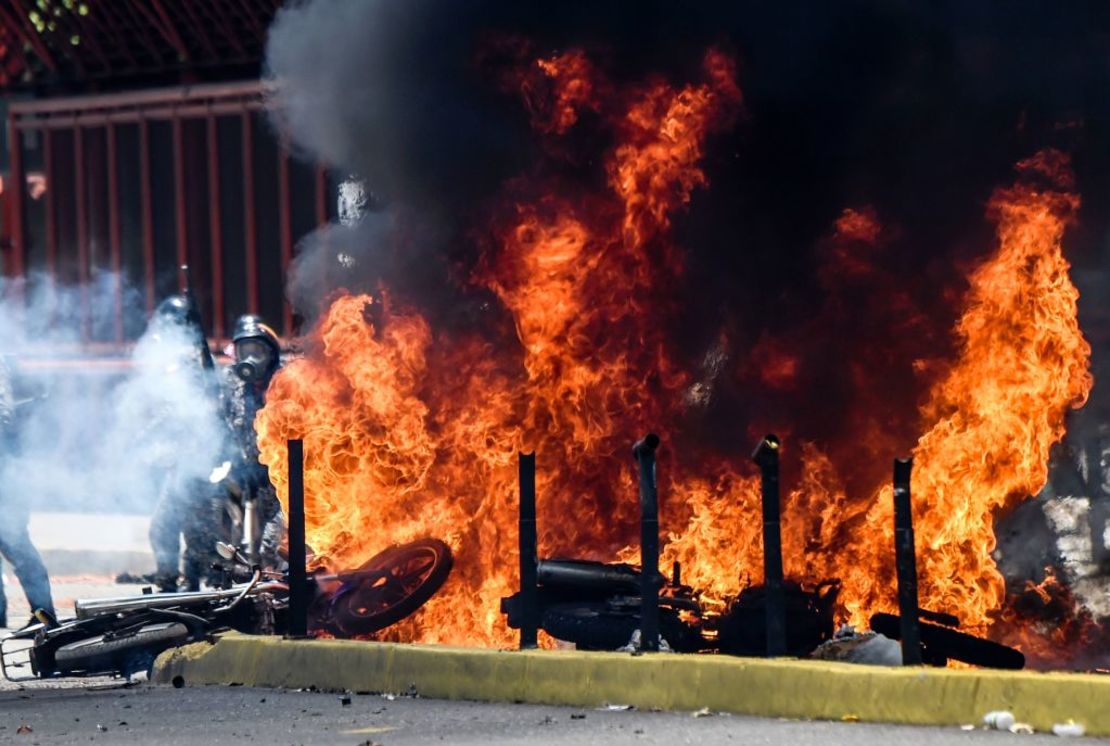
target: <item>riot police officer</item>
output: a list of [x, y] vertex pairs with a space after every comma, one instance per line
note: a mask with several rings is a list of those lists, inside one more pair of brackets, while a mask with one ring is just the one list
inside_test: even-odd
[[[158, 499], [151, 522], [150, 539], [156, 562], [155, 582], [163, 592], [178, 590], [181, 537], [185, 539], [184, 567], [185, 589], [196, 590], [215, 555], [215, 540], [208, 529], [208, 517], [205, 512], [213, 487], [197, 476], [214, 464], [185, 464], [181, 460], [193, 457], [196, 450], [185, 447], [185, 443], [200, 436], [195, 432], [186, 432], [187, 424], [181, 421], [181, 413], [170, 406], [170, 411], [152, 414], [151, 430], [158, 436], [178, 446], [167, 457]], [[186, 376], [183, 383], [196, 399], [191, 405], [211, 412], [211, 421], [217, 424], [219, 415], [219, 392], [214, 365], [195, 300], [187, 292], [170, 296], [158, 304], [147, 331], [155, 343], [162, 337], [167, 344], [177, 346], [181, 365], [175, 366], [174, 375]]]
[[248, 314], [237, 319], [233, 332], [234, 360], [224, 373], [224, 412], [235, 448], [236, 480], [248, 494], [256, 497], [262, 529], [260, 559], [263, 565], [274, 566], [277, 561], [277, 553], [284, 531], [284, 522], [274, 488], [269, 479], [267, 467], [259, 462], [260, 454], [254, 424], [256, 414], [264, 405], [266, 392], [273, 376], [280, 366], [280, 342], [276, 333], [258, 315]]

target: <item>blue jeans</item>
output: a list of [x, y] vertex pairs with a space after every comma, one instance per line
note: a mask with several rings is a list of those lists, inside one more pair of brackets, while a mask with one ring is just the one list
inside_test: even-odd
[[[54, 608], [47, 570], [38, 552], [31, 542], [28, 530], [27, 515], [21, 511], [6, 515], [2, 512], [5, 506], [0, 503], [0, 554], [10, 562], [21, 585], [32, 610], [42, 609], [54, 615]], [[6, 618], [6, 600], [0, 585], [0, 617]]]

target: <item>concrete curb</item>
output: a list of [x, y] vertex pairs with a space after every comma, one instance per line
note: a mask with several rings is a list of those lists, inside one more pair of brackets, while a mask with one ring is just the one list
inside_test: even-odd
[[296, 641], [228, 634], [213, 645], [202, 643], [166, 652], [156, 662], [153, 681], [168, 684], [178, 675], [188, 684], [237, 684], [272, 687], [404, 693], [410, 692], [433, 698], [521, 702], [592, 707], [615, 703], [678, 711], [702, 709], [759, 716], [937, 725], [979, 724], [987, 711], [1005, 709], [1042, 732], [1070, 718], [1083, 725], [1089, 735], [1110, 735], [1110, 677], [1082, 674], [874, 667], [821, 661], [745, 659], [722, 656], [668, 655], [632, 656], [628, 654], [560, 651], [508, 651], [333, 640]]

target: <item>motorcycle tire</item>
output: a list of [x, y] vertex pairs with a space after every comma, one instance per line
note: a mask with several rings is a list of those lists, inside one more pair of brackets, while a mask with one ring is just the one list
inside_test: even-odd
[[54, 659], [56, 670], [63, 673], [118, 673], [125, 675], [147, 669], [157, 655], [170, 648], [182, 645], [189, 641], [189, 631], [185, 625], [177, 622], [147, 624], [129, 635], [107, 639], [101, 634], [59, 647], [55, 652]]
[[[434, 539], [423, 539], [387, 549], [371, 558], [356, 570], [340, 574], [345, 583], [329, 602], [332, 633], [345, 636], [368, 635], [404, 619], [419, 609], [436, 593], [447, 579], [453, 564], [451, 549], [444, 542]], [[382, 582], [383, 572], [388, 579]]]

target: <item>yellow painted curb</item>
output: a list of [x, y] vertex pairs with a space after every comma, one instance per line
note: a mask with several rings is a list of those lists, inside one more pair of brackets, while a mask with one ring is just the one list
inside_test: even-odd
[[557, 651], [509, 651], [333, 640], [296, 641], [229, 634], [213, 645], [202, 643], [166, 652], [155, 663], [154, 682], [169, 683], [179, 675], [186, 684], [236, 683], [257, 686], [403, 693], [410, 692], [433, 698], [592, 706], [615, 703], [670, 710], [709, 710], [761, 716], [942, 725], [978, 724], [987, 711], [1006, 709], [1041, 732], [1072, 718], [1092, 735], [1110, 735], [1110, 677], [1082, 674], [877, 667], [820, 661], [748, 659], [720, 656], [658, 654], [641, 656], [616, 653]]

